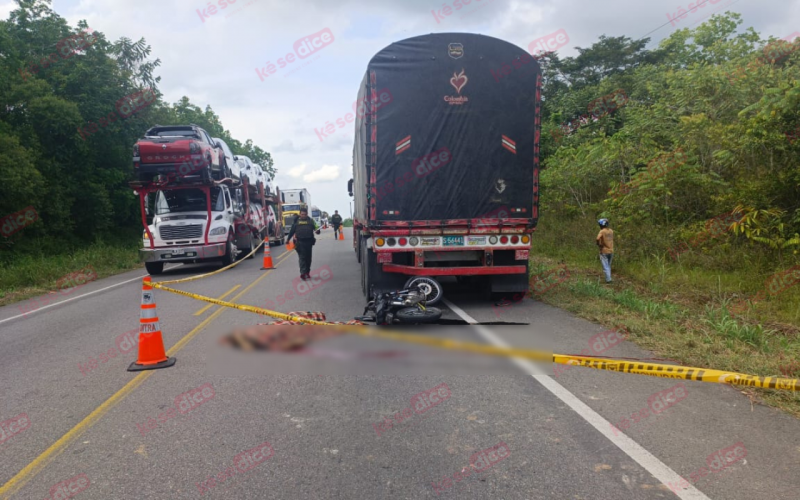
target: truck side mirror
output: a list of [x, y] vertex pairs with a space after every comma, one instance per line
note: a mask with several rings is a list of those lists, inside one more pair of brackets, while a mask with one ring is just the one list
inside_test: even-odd
[[353, 197], [353, 187], [354, 179], [351, 178], [348, 182], [348, 192], [350, 197]]

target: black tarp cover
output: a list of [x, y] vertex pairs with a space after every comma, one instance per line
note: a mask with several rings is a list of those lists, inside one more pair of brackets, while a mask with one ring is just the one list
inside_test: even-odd
[[[538, 153], [537, 86], [541, 72], [538, 63], [524, 50], [505, 41], [482, 35], [462, 33], [446, 33], [419, 36], [394, 43], [382, 50], [370, 61], [358, 98], [354, 166], [356, 217], [362, 221], [371, 220], [367, 197], [371, 163], [375, 163], [377, 180], [372, 196], [376, 202], [376, 221], [425, 221], [502, 216], [537, 220], [538, 212], [538, 187], [534, 190], [534, 181], [538, 179]], [[374, 130], [376, 139], [375, 156], [370, 158], [370, 140]], [[370, 111], [374, 107], [378, 127], [373, 130]], [[524, 213], [509, 213], [511, 208], [524, 208]]]

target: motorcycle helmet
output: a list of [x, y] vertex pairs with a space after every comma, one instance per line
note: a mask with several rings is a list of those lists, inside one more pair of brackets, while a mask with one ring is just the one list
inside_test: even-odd
[[608, 219], [604, 218], [602, 218], [598, 220], [598, 223], [601, 228], [603, 227], [607, 227], [609, 223]]

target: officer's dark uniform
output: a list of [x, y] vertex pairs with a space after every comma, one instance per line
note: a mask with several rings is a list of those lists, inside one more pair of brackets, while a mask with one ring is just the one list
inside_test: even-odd
[[340, 231], [340, 228], [342, 221], [341, 215], [335, 214], [331, 217], [331, 222], [333, 226], [334, 230], [334, 236], [338, 238], [338, 231]]
[[301, 276], [305, 276], [309, 274], [312, 260], [312, 247], [315, 243], [314, 232], [318, 230], [316, 223], [313, 218], [307, 217], [303, 219], [297, 216], [288, 235], [290, 241], [294, 235], [297, 239], [296, 249], [298, 256]]

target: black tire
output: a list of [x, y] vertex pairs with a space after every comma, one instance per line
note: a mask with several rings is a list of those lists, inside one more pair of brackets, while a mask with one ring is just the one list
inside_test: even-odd
[[426, 294], [426, 305], [433, 305], [439, 302], [443, 297], [443, 290], [441, 285], [433, 278], [425, 276], [414, 276], [405, 282], [404, 288], [409, 288], [414, 287], [419, 284], [422, 285], [422, 289]]
[[404, 323], [414, 323], [421, 324], [434, 323], [440, 319], [442, 315], [442, 311], [437, 308], [431, 307], [424, 310], [414, 307], [410, 307], [408, 308], [400, 309], [395, 313], [395, 317]]
[[232, 228], [229, 232], [229, 236], [227, 244], [226, 252], [222, 259], [222, 263], [223, 267], [227, 266], [233, 263], [235, 258], [236, 253], [236, 249], [233, 236]]
[[[256, 243], [257, 239], [257, 235], [253, 235], [251, 234], [250, 240], [249, 249], [247, 253], [249, 254], [258, 246]], [[246, 258], [251, 259], [255, 258], [255, 253], [251, 253], [253, 254]]]
[[158, 275], [162, 274], [164, 266], [164, 262], [145, 262], [145, 266], [148, 274], [153, 275]]
[[[361, 280], [362, 292], [369, 302], [369, 297], [368, 290], [366, 284], [366, 273], [367, 275], [366, 266], [366, 259], [361, 258], [359, 261], [361, 264]], [[362, 239], [360, 243], [359, 248], [361, 249], [360, 254], [365, 255], [367, 251], [366, 246], [366, 240]]]

